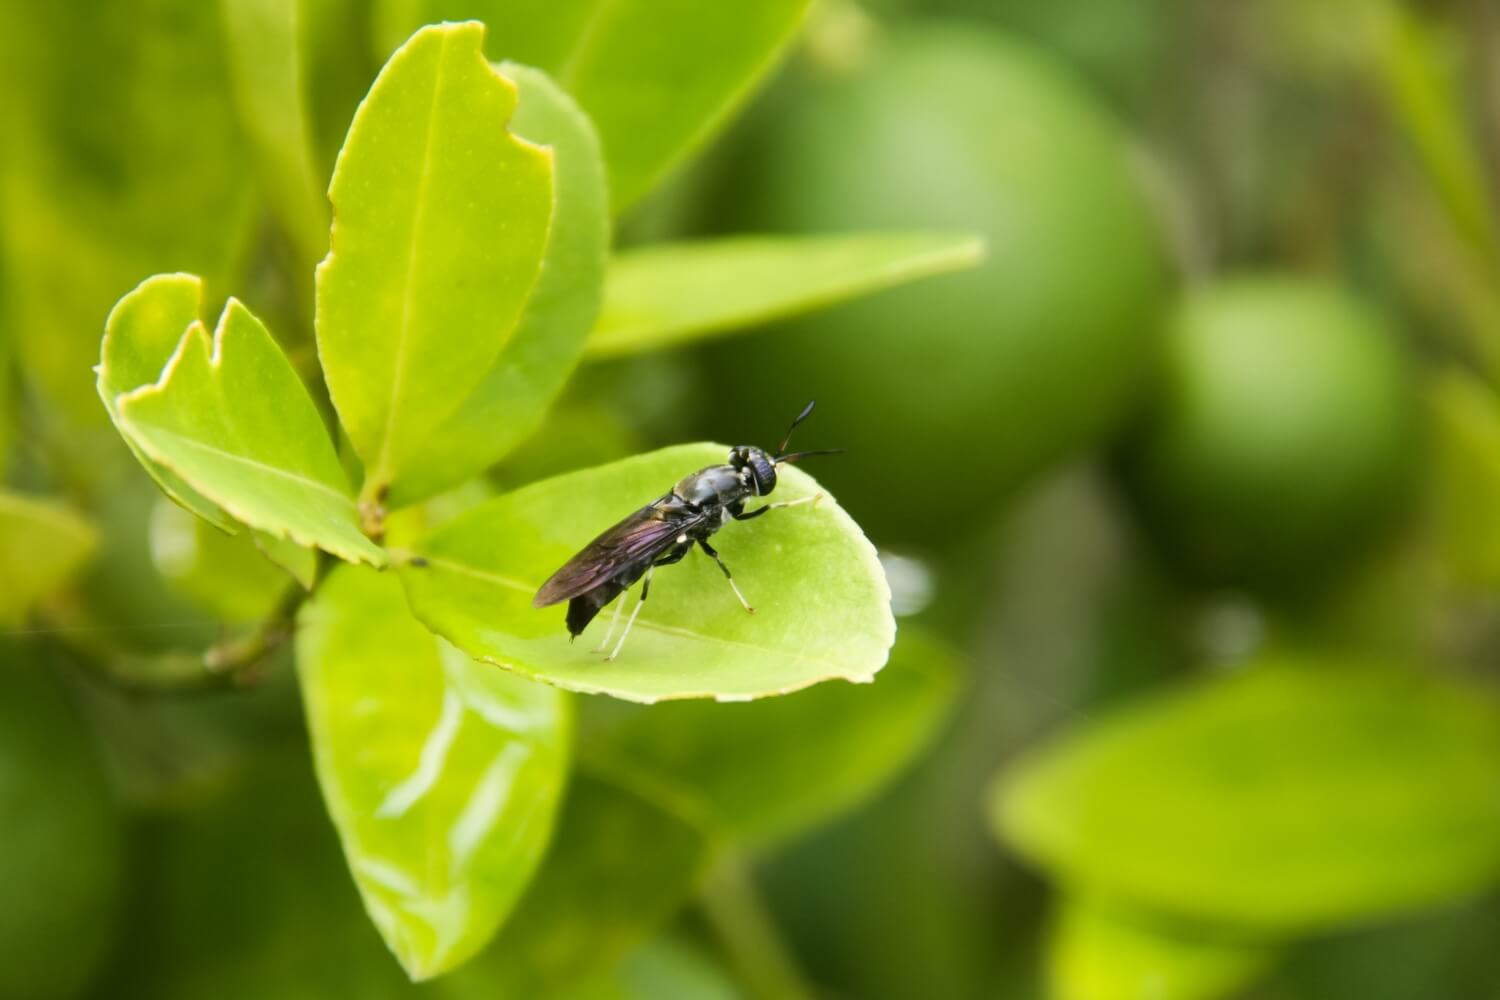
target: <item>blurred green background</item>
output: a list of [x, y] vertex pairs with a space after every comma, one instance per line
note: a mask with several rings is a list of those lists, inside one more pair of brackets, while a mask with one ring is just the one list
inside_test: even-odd
[[[877, 791], [861, 786], [815, 832], [772, 838], [702, 892], [661, 858], [602, 858], [584, 877], [574, 941], [514, 942], [565, 957], [621, 932], [622, 965], [555, 996], [1351, 1000], [1479, 1000], [1500, 995], [1500, 312], [1500, 10], [1485, 0], [1137, 0], [827, 0], [769, 83], [711, 148], [623, 219], [618, 245], [730, 233], [926, 227], [982, 232], [990, 248], [983, 266], [715, 342], [582, 367], [538, 436], [491, 473], [501, 489], [671, 442], [707, 439], [766, 443], [809, 397], [820, 404], [799, 445], [848, 449], [813, 470], [885, 555], [901, 627], [962, 665], [954, 710], [915, 763]], [[13, 494], [42, 498], [81, 568], [65, 588], [27, 575], [36, 538], [0, 523], [0, 998], [502, 995], [493, 984], [409, 987], [363, 915], [315, 790], [290, 655], [281, 649], [235, 687], [199, 683], [197, 657], [272, 611], [277, 573], [247, 544], [214, 534], [160, 498], [113, 430], [92, 386], [101, 328], [113, 301], [152, 271], [189, 269], [265, 316], [295, 363], [313, 372], [309, 248], [265, 203], [230, 87], [221, 5], [173, 0], [0, 2], [0, 467]], [[355, 105], [378, 68], [376, 27], [364, 4], [315, 4], [310, 89], [318, 176], [326, 176]], [[761, 758], [821, 765], [800, 741], [829, 718], [786, 722], [785, 746], [727, 743], [736, 788], [754, 790]], [[685, 889], [621, 931], [586, 915], [593, 893], [645, 900], [680, 877]], [[879, 757], [883, 718], [859, 733]]]

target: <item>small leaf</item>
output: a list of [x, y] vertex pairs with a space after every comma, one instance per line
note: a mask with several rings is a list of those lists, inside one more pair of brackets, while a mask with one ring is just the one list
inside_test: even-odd
[[92, 553], [97, 545], [97, 534], [92, 525], [61, 505], [0, 490], [0, 605], [0, 624], [16, 625], [35, 603], [61, 587]]
[[238, 525], [215, 505], [170, 470], [145, 455], [120, 421], [117, 400], [121, 395], [157, 381], [190, 325], [199, 320], [203, 296], [203, 280], [189, 274], [163, 274], [150, 277], [120, 299], [108, 316], [101, 346], [101, 358], [97, 370], [97, 390], [111, 418], [136, 457], [167, 497], [228, 533], [238, 531]]
[[419, 24], [470, 16], [486, 22], [491, 32], [490, 55], [542, 68], [579, 102], [599, 130], [609, 171], [609, 189], [617, 213], [637, 201], [677, 163], [706, 142], [743, 103], [789, 43], [810, 6], [810, 0], [759, 0], [753, 3], [705, 3], [700, 0], [572, 0], [548, 5], [520, 4], [504, 0], [386, 0], [377, 10], [376, 27], [386, 51]]
[[360, 497], [379, 502], [431, 436], [483, 379], [511, 335], [538, 274], [552, 217], [552, 155], [514, 137], [506, 128], [517, 102], [516, 88], [489, 65], [481, 52], [484, 26], [471, 23], [422, 28], [387, 62], [356, 115], [338, 159], [329, 193], [336, 209], [330, 252], [317, 269], [317, 344], [333, 402], [367, 473]]
[[329, 210], [315, 158], [302, 54], [309, 41], [308, 6], [307, 0], [220, 0], [232, 93], [262, 176], [262, 185], [282, 227], [290, 234], [302, 261], [310, 266], [323, 255], [327, 246]]
[[685, 701], [646, 707], [632, 706], [610, 699], [589, 699], [583, 704], [582, 753], [586, 758], [621, 762], [704, 802], [712, 825], [729, 836], [759, 846], [795, 835], [851, 808], [892, 777], [926, 746], [951, 707], [957, 687], [957, 667], [952, 652], [936, 640], [907, 628], [903, 630], [876, 685], [823, 685], [793, 697], [732, 706]]
[[995, 824], [1018, 850], [1071, 886], [1188, 918], [1278, 933], [1304, 932], [1444, 903], [1478, 892], [1500, 876], [1500, 706], [1480, 689], [1382, 668], [1266, 662], [1100, 720], [1021, 760], [997, 788], [991, 803]]
[[1195, 928], [1176, 928], [1080, 901], [1067, 902], [1051, 931], [1048, 962], [1053, 999], [1064, 1000], [1210, 1000], [1234, 995], [1278, 958], [1279, 949], [1274, 945], [1213, 935]]
[[366, 907], [393, 952], [413, 979], [427, 979], [460, 965], [481, 948], [502, 924], [536, 869], [549, 838], [567, 771], [571, 713], [566, 694], [475, 662], [432, 635], [411, 618], [399, 585], [393, 578], [352, 566], [335, 570], [299, 618], [297, 659], [320, 784]]
[[240, 521], [274, 535], [323, 549], [348, 560], [384, 565], [385, 554], [359, 531], [356, 508], [324, 425], [306, 389], [264, 326], [238, 301], [230, 299], [211, 338], [197, 321], [189, 328], [158, 382], [122, 395], [117, 402], [126, 432], [152, 459], [168, 467]]
[[612, 966], [659, 928], [687, 899], [703, 875], [709, 846], [701, 830], [670, 804], [641, 797], [599, 777], [583, 773], [572, 782], [554, 840], [543, 867], [505, 928], [483, 954], [436, 985], [440, 996], [461, 1000], [471, 997], [552, 997]]
[[317, 578], [318, 558], [316, 550], [264, 532], [252, 530], [251, 535], [254, 543], [266, 558], [289, 574], [306, 590], [312, 590]]
[[151, 561], [172, 590], [225, 623], [255, 623], [269, 615], [292, 582], [284, 571], [268, 559], [258, 547], [254, 532], [228, 535], [162, 497], [152, 511], [149, 529]]
[[930, 233], [871, 233], [814, 237], [738, 237], [698, 243], [652, 245], [621, 253], [610, 264], [602, 314], [587, 346], [590, 357], [610, 357], [666, 347], [707, 336], [723, 334], [935, 275], [975, 266], [983, 257], [983, 241], [970, 235]]
[[519, 87], [520, 99], [510, 127], [519, 136], [554, 150], [554, 219], [540, 275], [515, 332], [484, 379], [411, 460], [392, 494], [391, 505], [400, 506], [463, 483], [501, 458], [535, 432], [547, 408], [573, 370], [598, 311], [610, 230], [603, 166], [592, 125], [571, 99], [540, 71], [508, 63], [501, 71]]
[[[748, 616], [712, 561], [697, 552], [661, 572], [621, 656], [609, 663], [587, 652], [613, 612], [607, 608], [578, 644], [569, 643], [561, 607], [536, 610], [531, 601], [543, 581], [598, 533], [669, 490], [683, 475], [723, 460], [729, 449], [713, 443], [674, 447], [544, 481], [494, 499], [451, 521], [415, 547], [425, 564], [402, 559], [401, 574], [415, 613], [427, 626], [473, 656], [568, 689], [641, 701], [708, 696], [741, 700], [789, 692], [833, 677], [868, 682], [884, 663], [895, 632], [886, 581], [872, 545], [831, 498], [728, 527], [714, 542], [758, 613]], [[783, 466], [774, 500], [793, 500], [819, 493], [816, 483], [800, 468]]]

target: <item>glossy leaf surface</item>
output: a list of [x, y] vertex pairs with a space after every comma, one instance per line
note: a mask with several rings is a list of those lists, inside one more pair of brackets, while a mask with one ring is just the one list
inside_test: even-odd
[[[587, 651], [603, 632], [614, 608], [606, 608], [577, 643], [569, 643], [561, 606], [536, 610], [531, 601], [541, 583], [599, 532], [669, 490], [674, 482], [699, 468], [721, 462], [729, 449], [717, 444], [682, 445], [544, 481], [494, 499], [451, 521], [400, 558], [400, 572], [417, 618], [470, 655], [565, 688], [643, 701], [690, 697], [745, 699], [785, 693], [828, 679], [871, 680], [884, 663], [895, 632], [885, 577], [870, 543], [831, 497], [727, 528], [713, 540], [758, 613], [747, 616], [713, 562], [698, 552], [657, 574], [651, 597], [621, 655], [610, 663]], [[819, 492], [815, 481], [797, 467], [783, 467], [773, 500], [792, 500]]]
[[298, 619], [297, 660], [321, 788], [366, 908], [390, 947], [413, 978], [425, 979], [458, 966], [481, 948], [501, 925], [530, 879], [548, 842], [567, 771], [572, 714], [565, 693], [474, 661], [432, 635], [411, 618], [397, 580], [358, 567], [341, 567], [326, 581]]
[[1439, 904], [1476, 893], [1500, 875], [1500, 798], [1494, 794], [1500, 766], [1500, 706], [1484, 691], [1394, 670], [1347, 665], [1265, 662], [1094, 722], [1021, 760], [998, 787], [992, 802], [994, 821], [1018, 851], [1071, 886], [1197, 919], [1282, 933], [1315, 929]]
[[973, 266], [983, 258], [983, 241], [969, 235], [932, 233], [868, 233], [813, 237], [737, 237], [697, 243], [651, 245], [621, 253], [610, 262], [603, 311], [587, 345], [590, 357], [610, 357], [666, 347], [712, 335], [720, 335], [938, 274]]
[[384, 553], [360, 532], [355, 504], [321, 418], [301, 381], [263, 325], [241, 303], [230, 299], [212, 339], [200, 322], [189, 328], [158, 382], [120, 396], [118, 407], [127, 432], [153, 460], [165, 465], [240, 521], [274, 535], [321, 548], [348, 560], [384, 564]]
[[318, 267], [316, 324], [319, 354], [336, 410], [366, 470], [362, 498], [379, 501], [432, 434], [484, 377], [512, 332], [537, 276], [548, 236], [553, 204], [552, 159], [546, 151], [516, 139], [507, 129], [517, 101], [516, 88], [492, 68], [481, 51], [485, 27], [472, 22], [423, 28], [389, 59], [356, 115], [338, 159], [330, 189], [335, 215], [329, 254]]

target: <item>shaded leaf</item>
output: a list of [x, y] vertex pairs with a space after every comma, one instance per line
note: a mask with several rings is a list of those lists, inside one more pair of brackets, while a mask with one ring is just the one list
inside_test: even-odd
[[1068, 885], [1196, 919], [1280, 933], [1305, 931], [1442, 903], [1478, 892], [1500, 875], [1500, 797], [1493, 794], [1500, 767], [1500, 705], [1479, 689], [1392, 670], [1345, 665], [1265, 662], [1096, 721], [1023, 758], [996, 788], [991, 803], [994, 823], [1017, 849]]
[[637, 795], [609, 781], [584, 773], [573, 780], [548, 858], [505, 928], [485, 952], [436, 986], [442, 997], [552, 997], [612, 966], [655, 931], [687, 900], [703, 874], [709, 847], [700, 829], [669, 804]]
[[98, 534], [91, 524], [63, 506], [46, 500], [0, 491], [0, 581], [0, 624], [16, 625], [35, 603], [58, 589], [95, 550]]
[[274, 535], [321, 548], [348, 560], [384, 564], [384, 553], [359, 531], [357, 510], [324, 425], [306, 389], [263, 325], [238, 301], [230, 299], [212, 336], [196, 321], [188, 330], [158, 382], [125, 394], [117, 402], [126, 432], [151, 458], [167, 466], [240, 521]]
[[280, 538], [265, 532], [252, 530], [250, 534], [256, 546], [266, 558], [289, 574], [305, 589], [310, 590], [315, 584], [318, 568], [318, 555], [315, 549], [300, 545], [288, 539]]
[[554, 196], [553, 221], [539, 277], [515, 331], [482, 381], [411, 459], [391, 497], [394, 507], [461, 483], [496, 462], [532, 434], [576, 364], [599, 306], [610, 229], [603, 169], [596, 136], [586, 116], [543, 72], [511, 63], [500, 70], [519, 87], [520, 99], [510, 128], [528, 141], [551, 147], [554, 155]]
[[299, 617], [297, 660], [320, 783], [366, 909], [410, 976], [422, 980], [456, 967], [480, 949], [504, 921], [542, 858], [567, 772], [571, 714], [565, 693], [475, 662], [432, 635], [411, 618], [398, 581], [357, 567], [341, 567], [332, 574]]
[[286, 572], [267, 558], [250, 531], [230, 536], [164, 498], [158, 500], [151, 514], [149, 533], [151, 561], [171, 589], [225, 623], [253, 623], [271, 614], [283, 592], [294, 583]]
[[610, 262], [603, 311], [586, 347], [591, 357], [610, 357], [666, 347], [712, 335], [720, 335], [924, 278], [973, 266], [983, 258], [983, 241], [970, 235], [935, 233], [863, 233], [814, 237], [738, 237], [695, 243], [652, 245], [623, 252]]
[[121, 423], [117, 402], [120, 395], [157, 381], [192, 323], [199, 321], [203, 295], [203, 280], [190, 274], [161, 274], [145, 279], [114, 306], [106, 322], [97, 372], [96, 388], [110, 416], [133, 453], [164, 493], [177, 503], [225, 531], [234, 532], [239, 527], [219, 507], [170, 470], [146, 455]]
[[490, 55], [542, 68], [576, 99], [599, 129], [609, 171], [610, 194], [617, 213], [637, 201], [674, 166], [717, 131], [777, 61], [810, 6], [809, 0], [767, 0], [738, 4], [703, 3], [698, 0], [560, 0], [542, 7], [499, 0], [386, 0], [377, 9], [376, 32], [386, 52], [420, 24], [471, 17], [484, 21], [490, 28]]
[[1053, 999], [1062, 1000], [1208, 1000], [1233, 995], [1280, 957], [1275, 945], [1222, 937], [1194, 928], [1177, 928], [1076, 900], [1066, 902], [1050, 933], [1048, 963]]
[[[826, 679], [871, 680], [884, 663], [895, 633], [885, 578], [872, 547], [852, 520], [830, 498], [727, 528], [714, 542], [758, 612], [748, 616], [711, 560], [697, 553], [663, 570], [621, 656], [609, 663], [587, 650], [607, 626], [608, 608], [577, 644], [569, 643], [561, 607], [536, 610], [531, 601], [541, 583], [599, 532], [669, 490], [674, 482], [699, 468], [722, 461], [728, 449], [718, 444], [693, 444], [673, 447], [537, 483], [487, 502], [441, 527], [401, 560], [401, 574], [414, 612], [427, 626], [473, 656], [565, 688], [641, 701], [688, 697], [744, 699], [789, 692]], [[783, 466], [774, 500], [791, 500], [818, 493], [816, 483], [799, 468]], [[426, 561], [412, 566], [413, 553]]]
[[290, 234], [302, 262], [310, 266], [325, 253], [330, 211], [324, 193], [324, 183], [315, 162], [312, 128], [306, 96], [304, 57], [311, 28], [308, 18], [317, 14], [305, 0], [220, 0], [232, 93], [262, 176], [262, 185], [282, 227]]
[[589, 699], [583, 704], [582, 750], [585, 758], [622, 762], [703, 801], [712, 824], [730, 837], [760, 845], [798, 833], [846, 811], [886, 782], [926, 746], [951, 707], [957, 688], [957, 667], [952, 650], [928, 636], [905, 627], [874, 685], [822, 685], [793, 697], [728, 706], [689, 700], [647, 707], [627, 705], [611, 699]]
[[1492, 588], [1500, 584], [1500, 534], [1494, 513], [1500, 503], [1500, 397], [1478, 378], [1452, 370], [1435, 379], [1427, 391], [1435, 416], [1438, 515], [1443, 552], [1449, 572], [1462, 584], [1477, 588]]
[[361, 498], [379, 502], [432, 434], [480, 382], [511, 335], [540, 269], [552, 213], [552, 159], [550, 153], [515, 138], [506, 128], [517, 102], [516, 87], [490, 67], [480, 50], [485, 27], [470, 23], [423, 28], [389, 59], [358, 111], [337, 162], [329, 192], [336, 212], [329, 254], [318, 267], [316, 322], [319, 353], [335, 408], [367, 472]]

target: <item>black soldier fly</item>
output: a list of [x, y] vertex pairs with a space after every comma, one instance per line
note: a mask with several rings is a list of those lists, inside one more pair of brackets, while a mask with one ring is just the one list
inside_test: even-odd
[[[811, 413], [815, 405], [811, 401], [792, 423], [774, 456], [753, 445], [732, 448], [726, 464], [710, 466], [681, 479], [669, 492], [606, 530], [553, 574], [538, 591], [532, 604], [538, 609], [568, 600], [566, 627], [575, 639], [605, 606], [643, 577], [640, 597], [607, 661], [616, 658], [648, 595], [653, 568], [680, 562], [695, 545], [715, 561], [747, 613], [755, 613], [737, 586], [728, 567], [707, 540], [730, 520], [747, 521], [775, 509], [817, 501], [821, 494], [786, 502], [766, 504], [747, 512], [744, 508], [747, 498], [770, 495], [777, 483], [776, 467], [815, 455], [836, 454], [840, 449], [785, 453], [793, 432]], [[598, 652], [608, 646], [625, 602], [622, 598]]]

